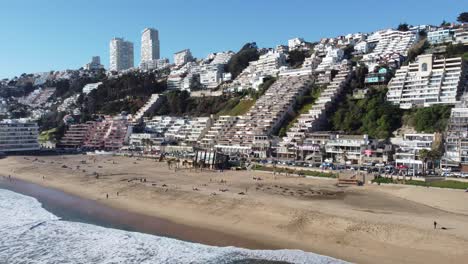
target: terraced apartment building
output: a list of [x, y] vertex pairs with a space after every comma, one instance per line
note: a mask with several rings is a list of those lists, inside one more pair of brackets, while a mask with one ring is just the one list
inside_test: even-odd
[[396, 73], [388, 85], [387, 100], [399, 106], [403, 109], [409, 109], [415, 107], [425, 107], [437, 104], [455, 104], [457, 100], [463, 93], [467, 83], [466, 74], [466, 66], [461, 57], [451, 58], [438, 58], [432, 54], [418, 56], [415, 63], [411, 63], [407, 66], [402, 66]]

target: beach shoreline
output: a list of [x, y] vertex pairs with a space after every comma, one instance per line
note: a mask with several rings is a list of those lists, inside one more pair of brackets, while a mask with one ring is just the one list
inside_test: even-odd
[[[460, 263], [468, 258], [468, 206], [464, 201], [465, 193], [448, 190], [429, 190], [420, 188], [416, 191], [406, 186], [373, 186], [340, 188], [335, 186], [334, 181], [258, 173], [253, 171], [232, 171], [218, 172], [181, 169], [176, 172], [167, 168], [166, 164], [153, 161], [111, 156], [95, 157], [77, 155], [72, 156], [38, 157], [10, 157], [0, 160], [0, 175], [11, 175], [19, 179], [91, 200], [126, 212], [143, 214], [186, 226], [234, 237], [240, 242], [251, 241], [267, 248], [298, 249], [357, 263], [413, 263]], [[432, 223], [434, 219], [451, 229], [443, 230], [432, 230]], [[432, 204], [431, 197], [435, 197], [437, 201]]]
[[221, 232], [175, 223], [158, 217], [132, 212], [122, 209], [115, 208], [99, 202], [65, 192], [61, 190], [43, 186], [30, 182], [17, 179], [13, 176], [11, 180], [4, 178], [0, 178], [0, 189], [4, 189], [35, 198], [42, 204], [45, 209], [67, 221], [71, 221], [80, 222], [129, 231], [167, 237], [195, 243], [221, 247], [232, 246], [250, 249], [278, 249], [271, 245], [263, 244], [259, 242], [247, 240], [241, 237], [225, 234]]

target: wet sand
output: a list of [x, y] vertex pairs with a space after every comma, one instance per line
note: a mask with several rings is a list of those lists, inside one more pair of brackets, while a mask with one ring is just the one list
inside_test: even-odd
[[[386, 186], [369, 185], [362, 187], [336, 187], [336, 180], [304, 178], [251, 171], [227, 171], [223, 172], [197, 171], [181, 168], [176, 171], [165, 163], [129, 158], [105, 156], [93, 157], [79, 156], [33, 157], [11, 157], [0, 160], [0, 175], [12, 175], [16, 178], [53, 188], [123, 211], [163, 219], [175, 224], [189, 227], [182, 235], [187, 235], [192, 227], [234, 237], [227, 245], [236, 242], [247, 243], [243, 247], [255, 248], [259, 247], [300, 249], [358, 263], [464, 263], [468, 256], [468, 195], [462, 191], [408, 186]], [[204, 232], [193, 234], [193, 238], [180, 237], [185, 240], [201, 241]], [[218, 244], [216, 235], [205, 240], [205, 244]], [[434, 220], [447, 229], [432, 229]], [[175, 230], [171, 229], [167, 236], [174, 237]]]
[[134, 232], [138, 232], [173, 238], [181, 240], [215, 246], [232, 246], [253, 249], [277, 249], [272, 246], [216, 231], [199, 228], [176, 223], [160, 218], [113, 208], [89, 199], [82, 198], [75, 195], [69, 194], [56, 189], [44, 187], [36, 184], [13, 178], [11, 181], [5, 179], [0, 179], [0, 189], [5, 189], [36, 198], [42, 204], [44, 208], [65, 220], [93, 224], [111, 228], [115, 228]]

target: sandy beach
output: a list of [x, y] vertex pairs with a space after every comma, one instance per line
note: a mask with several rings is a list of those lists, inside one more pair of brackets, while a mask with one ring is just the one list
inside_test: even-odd
[[[5, 182], [10, 174], [14, 178], [53, 188], [121, 210], [157, 217], [176, 223], [237, 237], [273, 248], [284, 248], [299, 249], [358, 263], [466, 263], [468, 256], [468, 194], [463, 191], [412, 186], [401, 186], [367, 185], [363, 187], [336, 187], [336, 180], [304, 178], [251, 171], [228, 171], [220, 172], [183, 169], [169, 169], [167, 163], [123, 157], [74, 155], [70, 156], [26, 157], [20, 156], [10, 157], [0, 160], [0, 174]], [[438, 221], [438, 228], [434, 230], [433, 221]], [[256, 247], [251, 243], [247, 247]]]

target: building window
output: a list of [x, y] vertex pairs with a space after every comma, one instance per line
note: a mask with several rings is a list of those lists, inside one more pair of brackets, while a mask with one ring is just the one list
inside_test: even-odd
[[425, 72], [426, 70], [427, 72], [427, 63], [423, 63], [421, 66], [421, 71]]

